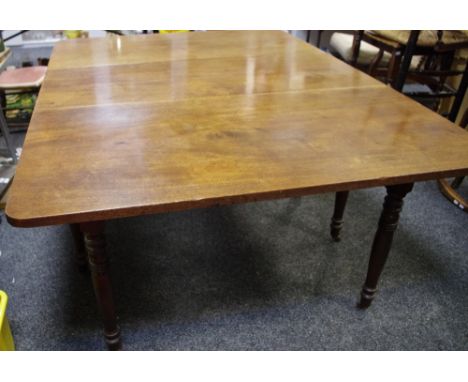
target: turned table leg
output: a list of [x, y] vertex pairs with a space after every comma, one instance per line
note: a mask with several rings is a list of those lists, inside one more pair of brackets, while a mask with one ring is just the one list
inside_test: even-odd
[[70, 224], [69, 226], [72, 234], [75, 246], [75, 261], [77, 265], [80, 272], [84, 272], [87, 268], [87, 259], [83, 233], [81, 232], [79, 224]]
[[332, 237], [334, 241], [341, 241], [339, 236], [343, 225], [343, 216], [348, 197], [350, 191], [342, 191], [336, 193], [335, 200], [334, 214], [331, 220], [330, 231]]
[[390, 250], [394, 234], [398, 224], [399, 217], [403, 204], [403, 198], [413, 189], [413, 183], [399, 185], [387, 186], [387, 194], [384, 201], [383, 208], [378, 225], [378, 228], [374, 238], [369, 263], [367, 277], [361, 293], [361, 298], [358, 307], [365, 308], [369, 307], [375, 295], [377, 288], [377, 284]]
[[120, 329], [117, 322], [110, 278], [108, 270], [108, 261], [105, 246], [104, 222], [80, 223], [80, 230], [84, 233], [85, 243], [91, 275], [98, 306], [102, 316], [104, 324], [104, 334], [107, 345], [110, 350], [117, 350], [121, 348]]

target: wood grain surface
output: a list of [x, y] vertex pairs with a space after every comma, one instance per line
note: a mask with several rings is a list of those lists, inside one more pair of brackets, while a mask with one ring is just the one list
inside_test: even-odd
[[278, 31], [228, 31], [87, 39], [62, 42], [55, 47], [26, 138], [24, 149], [10, 193], [6, 214], [12, 225], [25, 227], [91, 221], [222, 204], [394, 184], [468, 174], [468, 133], [427, 109], [364, 74], [286, 33]]

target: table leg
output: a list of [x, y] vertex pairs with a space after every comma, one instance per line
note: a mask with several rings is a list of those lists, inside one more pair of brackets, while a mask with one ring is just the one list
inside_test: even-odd
[[341, 192], [337, 192], [335, 198], [335, 203], [334, 212], [333, 216], [331, 220], [330, 231], [332, 237], [334, 241], [341, 241], [339, 236], [343, 225], [343, 216], [349, 193], [349, 191], [343, 191]]
[[80, 272], [86, 271], [87, 267], [87, 259], [83, 233], [81, 232], [79, 224], [70, 224], [69, 226], [72, 234], [75, 246], [75, 261], [77, 265]]
[[377, 288], [377, 284], [390, 250], [394, 233], [397, 227], [400, 213], [403, 205], [403, 198], [413, 189], [413, 183], [399, 185], [387, 186], [387, 194], [383, 205], [383, 209], [380, 218], [372, 247], [369, 263], [367, 277], [361, 293], [361, 298], [358, 306], [363, 309], [369, 307], [375, 295]]
[[106, 246], [104, 230], [105, 222], [80, 223], [80, 228], [84, 235], [89, 267], [91, 271], [92, 280], [97, 301], [104, 323], [104, 333], [106, 342], [109, 350], [117, 350], [121, 348], [120, 329], [117, 322], [111, 284], [110, 276], [108, 272], [108, 259], [106, 253]]

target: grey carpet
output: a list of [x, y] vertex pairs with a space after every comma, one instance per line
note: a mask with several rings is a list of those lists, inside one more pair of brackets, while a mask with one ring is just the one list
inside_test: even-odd
[[[450, 205], [439, 192], [434, 182], [418, 184], [407, 199], [392, 251], [380, 284], [380, 292], [370, 309], [362, 312], [355, 307], [359, 291], [365, 277], [369, 251], [384, 196], [384, 189], [361, 190], [350, 193], [342, 242], [334, 243], [329, 239], [328, 226], [333, 204], [332, 194], [156, 215], [111, 221], [107, 228], [116, 296], [125, 349], [202, 350], [468, 350], [468, 235], [466, 230], [468, 215]], [[29, 229], [12, 228], [3, 217], [0, 227], [0, 287], [11, 297], [8, 313], [18, 350], [57, 350], [104, 349], [100, 323], [88, 274], [78, 274], [73, 263], [71, 237], [66, 226]]]

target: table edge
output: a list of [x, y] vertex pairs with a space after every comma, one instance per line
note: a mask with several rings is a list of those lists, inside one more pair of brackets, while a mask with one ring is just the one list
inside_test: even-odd
[[65, 215], [57, 215], [29, 218], [16, 217], [9, 212], [8, 201], [5, 211], [6, 220], [13, 226], [20, 228], [31, 228], [45, 226], [101, 221], [146, 215], [182, 211], [200, 208], [206, 208], [218, 205], [228, 205], [271, 200], [333, 192], [346, 191], [414, 182], [436, 180], [442, 178], [464, 176], [468, 175], [468, 168], [430, 172], [422, 174], [397, 176], [397, 177], [329, 184], [323, 185], [253, 193], [213, 197], [204, 199], [175, 202], [154, 205], [125, 207], [116, 209], [72, 213]]

